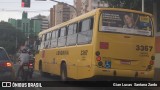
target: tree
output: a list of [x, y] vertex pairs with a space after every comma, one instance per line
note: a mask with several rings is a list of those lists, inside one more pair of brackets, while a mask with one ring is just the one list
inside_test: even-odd
[[6, 22], [0, 22], [0, 35], [1, 33], [0, 38], [0, 47], [4, 47], [7, 51], [9, 54], [15, 54], [17, 48], [16, 47], [16, 36], [17, 38], [17, 45], [18, 47], [23, 44], [24, 44], [25, 39], [25, 35], [19, 30], [18, 30], [10, 24]]
[[[109, 7], [114, 8], [112, 7], [117, 8], [123, 8], [137, 10], [141, 11], [142, 4], [141, 6], [142, 2], [142, 0], [102, 0], [108, 3], [109, 5]], [[152, 13], [152, 9], [153, 5], [152, 6], [153, 0], [144, 0], [145, 2], [145, 11], [151, 13]]]

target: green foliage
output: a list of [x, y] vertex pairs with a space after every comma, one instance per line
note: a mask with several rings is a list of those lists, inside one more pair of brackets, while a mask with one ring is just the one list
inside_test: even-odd
[[7, 51], [9, 54], [14, 54], [16, 51], [16, 36], [17, 38], [17, 45], [18, 47], [24, 43], [25, 39], [24, 34], [19, 30], [18, 30], [10, 24], [6, 22], [0, 22], [0, 35], [1, 33], [0, 38], [0, 47], [4, 47]]
[[137, 4], [141, 3], [141, 0], [102, 0], [108, 2], [109, 6], [112, 7], [125, 8], [134, 9], [132, 8], [137, 8], [138, 5]]
[[[117, 8], [123, 8], [136, 10], [140, 10], [141, 11], [142, 4], [141, 6], [142, 2], [142, 0], [104, 0], [102, 1], [108, 2], [109, 6], [109, 7], [114, 8], [112, 7]], [[152, 9], [153, 5], [152, 7], [153, 0], [144, 0], [145, 4], [145, 11], [151, 13], [152, 13]]]

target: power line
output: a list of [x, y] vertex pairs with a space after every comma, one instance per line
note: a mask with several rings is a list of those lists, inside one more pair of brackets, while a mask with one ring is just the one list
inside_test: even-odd
[[49, 12], [51, 10], [10, 10], [0, 9], [0, 11], [1, 11], [14, 12], [24, 12], [22, 11], [31, 12]]
[[[0, 4], [3, 3], [22, 3], [20, 2], [0, 2]], [[49, 2], [30, 2], [33, 3], [51, 3], [51, 1]]]

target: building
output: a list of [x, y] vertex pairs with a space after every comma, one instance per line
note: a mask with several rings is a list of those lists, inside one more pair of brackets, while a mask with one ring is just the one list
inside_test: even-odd
[[93, 10], [97, 8], [104, 7], [108, 7], [109, 6], [108, 3], [105, 2], [101, 0], [74, 0], [74, 6], [77, 8], [78, 14], [79, 15], [86, 13]]
[[10, 24], [23, 32], [27, 38], [31, 36], [36, 36], [41, 30], [41, 21], [37, 20], [31, 20], [28, 18], [28, 14], [25, 12], [23, 12], [22, 15], [22, 19], [18, 19], [18, 20], [10, 18], [9, 20], [8, 18], [8, 23], [10, 23]]
[[155, 32], [156, 38], [155, 43], [156, 41], [155, 48], [156, 46], [155, 53], [156, 51], [156, 55], [155, 59], [156, 57], [155, 64], [156, 72], [158, 72], [156, 75], [159, 81], [160, 79], [160, 16], [159, 18], [160, 14], [160, 10], [159, 12], [160, 6], [159, 4], [160, 2], [159, 0], [154, 0], [153, 3], [153, 14], [155, 26]]
[[70, 9], [73, 7], [71, 7], [66, 4], [62, 3], [57, 3], [59, 4], [52, 6], [54, 7], [50, 9], [50, 27], [52, 27], [58, 24], [62, 23], [71, 19], [72, 18], [71, 15], [73, 11], [74, 13], [73, 9]]
[[17, 20], [10, 18], [8, 21], [12, 26], [17, 27]]
[[41, 20], [31, 19], [30, 22], [31, 31], [34, 32], [34, 36], [38, 35], [38, 33], [42, 30], [41, 27]]
[[[82, 5], [82, 0], [74, 0], [74, 6], [77, 10], [77, 16], [81, 15]], [[74, 15], [75, 18], [75, 13], [73, 13]]]
[[25, 12], [23, 12], [22, 15], [22, 19], [17, 19], [19, 20], [13, 19], [8, 19], [8, 21], [11, 25], [12, 23], [12, 26], [16, 27], [16, 29], [18, 29], [22, 31], [25, 35], [27, 37], [31, 34], [30, 30], [31, 32], [30, 27], [30, 19], [27, 18], [27, 15], [29, 15]]
[[[38, 15], [34, 17], [30, 20], [34, 20], [36, 24], [39, 23], [41, 26], [41, 27], [38, 32], [45, 30], [49, 28], [49, 17], [41, 15]], [[36, 23], [36, 22], [37, 22], [37, 23]]]

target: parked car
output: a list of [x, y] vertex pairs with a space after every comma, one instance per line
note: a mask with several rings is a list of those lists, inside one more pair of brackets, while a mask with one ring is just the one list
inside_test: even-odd
[[3, 47], [0, 47], [0, 81], [11, 81], [15, 80], [15, 72], [13, 63], [8, 55], [6, 51]]

